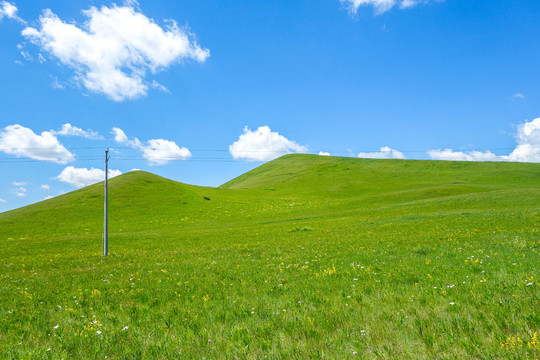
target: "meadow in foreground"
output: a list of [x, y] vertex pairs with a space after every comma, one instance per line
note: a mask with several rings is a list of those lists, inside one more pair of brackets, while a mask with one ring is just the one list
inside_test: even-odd
[[380, 161], [295, 155], [277, 159], [216, 189], [184, 185], [139, 171], [111, 180], [110, 257], [101, 257], [101, 225], [102, 185], [93, 186], [54, 199], [0, 215], [0, 358], [17, 359], [99, 358], [103, 359], [214, 358], [436, 359], [534, 359], [540, 357], [540, 327], [538, 278], [540, 171], [538, 164], [465, 163], [421, 161]]

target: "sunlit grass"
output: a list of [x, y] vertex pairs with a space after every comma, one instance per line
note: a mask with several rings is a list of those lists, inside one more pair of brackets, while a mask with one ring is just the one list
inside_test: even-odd
[[533, 359], [540, 357], [538, 334], [540, 328], [538, 279], [540, 168], [537, 164], [499, 164], [404, 161], [376, 161], [304, 156], [289, 156], [270, 163], [224, 186], [229, 189], [200, 188], [176, 183], [141, 172], [133, 173], [111, 180], [110, 257], [101, 257], [101, 185], [94, 186], [36, 205], [0, 215], [0, 287], [0, 358], [106, 358], [111, 359], [200, 358], [292, 358], [439, 359], [500, 358]]

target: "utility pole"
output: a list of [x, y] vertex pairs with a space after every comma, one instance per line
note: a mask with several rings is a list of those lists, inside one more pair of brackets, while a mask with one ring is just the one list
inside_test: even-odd
[[105, 185], [104, 200], [104, 256], [108, 256], [108, 161], [110, 158], [109, 154], [108, 156], [109, 149], [107, 148], [105, 152], [105, 180], [104, 187]]

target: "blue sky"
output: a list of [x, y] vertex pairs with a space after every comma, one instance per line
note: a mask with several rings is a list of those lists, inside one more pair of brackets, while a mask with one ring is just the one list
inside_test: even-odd
[[297, 152], [355, 157], [540, 162], [540, 70], [538, 66], [540, 29], [537, 24], [539, 1], [399, 0], [239, 1], [97, 1], [0, 1], [0, 212], [62, 194], [102, 179], [104, 149], [111, 147], [111, 176], [140, 168], [181, 182], [207, 186], [219, 185], [281, 154]]

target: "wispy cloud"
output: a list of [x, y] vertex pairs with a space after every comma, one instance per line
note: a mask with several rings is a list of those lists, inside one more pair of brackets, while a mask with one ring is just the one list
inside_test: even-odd
[[62, 125], [61, 130], [57, 131], [53, 130], [50, 131], [55, 135], [68, 136], [75, 136], [82, 137], [90, 139], [104, 139], [97, 132], [90, 130], [84, 130], [78, 127], [74, 126], [68, 123]]
[[154, 80], [153, 80], [151, 84], [152, 88], [159, 90], [165, 93], [170, 93], [170, 90], [163, 85]]
[[250, 161], [267, 161], [289, 153], [301, 153], [307, 151], [307, 147], [300, 145], [293, 141], [288, 139], [277, 132], [273, 132], [268, 126], [262, 126], [253, 132], [246, 126], [242, 135], [240, 135], [238, 140], [229, 146], [229, 151], [233, 158]]
[[139, 11], [137, 1], [127, 1], [122, 7], [114, 4], [110, 7], [104, 6], [100, 8], [92, 7], [81, 12], [89, 19], [80, 26], [71, 21], [65, 22], [49, 9], [45, 9], [39, 19], [39, 28], [27, 27], [22, 31], [22, 35], [58, 60], [75, 71], [74, 79], [90, 91], [103, 94], [115, 101], [138, 98], [146, 95], [150, 86], [164, 89], [153, 82], [148, 83], [145, 79], [147, 71], [155, 73], [176, 63], [189, 59], [203, 63], [210, 55], [210, 51], [198, 45], [189, 29], [179, 27], [174, 20], [168, 20], [166, 26], [162, 27]]
[[366, 6], [370, 6], [374, 8], [376, 14], [379, 15], [397, 6], [401, 9], [411, 8], [419, 4], [426, 4], [430, 2], [441, 2], [445, 0], [340, 0], [342, 4], [347, 7], [350, 12], [354, 14], [356, 13], [360, 7]]

